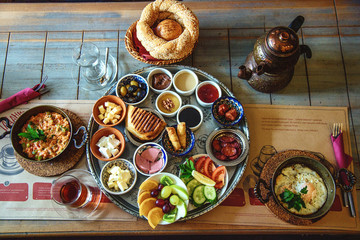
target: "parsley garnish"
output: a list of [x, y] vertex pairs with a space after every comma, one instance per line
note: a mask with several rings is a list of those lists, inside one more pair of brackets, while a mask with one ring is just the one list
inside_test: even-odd
[[180, 178], [184, 178], [184, 179], [188, 178], [192, 176], [192, 171], [196, 169], [195, 168], [193, 161], [192, 161], [187, 158], [186, 158], [185, 162], [179, 166], [180, 168]]
[[307, 187], [306, 185], [304, 188], [300, 190], [300, 194], [298, 193], [294, 193], [291, 191], [287, 189], [285, 189], [283, 193], [280, 194], [280, 196], [282, 200], [282, 202], [287, 203], [289, 209], [294, 208], [298, 211], [300, 211], [301, 207], [302, 207], [306, 208], [305, 204], [301, 197], [301, 195], [302, 194], [306, 194], [308, 192]]
[[44, 130], [38, 129], [33, 129], [29, 123], [26, 129], [26, 132], [19, 133], [18, 136], [24, 137], [30, 140], [30, 141], [33, 140], [35, 142], [41, 140], [46, 140], [46, 137], [43, 131]]

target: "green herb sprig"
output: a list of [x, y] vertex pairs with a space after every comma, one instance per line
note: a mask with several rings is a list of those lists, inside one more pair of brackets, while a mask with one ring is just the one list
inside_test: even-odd
[[192, 176], [192, 171], [196, 169], [195, 168], [193, 161], [189, 160], [191, 159], [186, 158], [185, 162], [179, 166], [180, 168], [180, 178], [184, 178], [184, 179], [188, 178]]
[[285, 189], [283, 193], [280, 194], [280, 195], [282, 202], [287, 203], [289, 209], [294, 208], [298, 211], [300, 211], [302, 207], [305, 208], [306, 208], [305, 204], [301, 197], [301, 194], [305, 194], [308, 192], [307, 187], [306, 185], [304, 188], [300, 190], [300, 193], [294, 193], [291, 191], [287, 189]]
[[33, 129], [29, 123], [26, 129], [26, 132], [19, 133], [18, 136], [24, 137], [30, 140], [35, 142], [41, 140], [46, 140], [46, 137], [43, 131], [44, 130], [38, 129]]

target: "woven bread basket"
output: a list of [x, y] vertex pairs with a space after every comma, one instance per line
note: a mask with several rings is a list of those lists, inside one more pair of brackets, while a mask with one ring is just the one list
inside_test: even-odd
[[152, 61], [144, 59], [139, 53], [135, 47], [134, 44], [133, 37], [133, 33], [136, 29], [136, 27], [137, 21], [133, 23], [128, 29], [125, 36], [125, 44], [126, 48], [130, 54], [131, 56], [140, 61], [148, 64], [159, 65], [168, 65], [176, 63], [181, 61], [188, 57], [192, 52], [194, 48], [192, 50], [189, 54], [184, 57], [179, 59], [163, 60]]

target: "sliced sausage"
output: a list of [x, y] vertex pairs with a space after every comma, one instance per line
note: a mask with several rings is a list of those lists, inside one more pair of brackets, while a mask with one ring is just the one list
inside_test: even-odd
[[220, 141], [216, 139], [212, 142], [212, 146], [214, 150], [218, 152], [222, 150], [221, 149]]
[[235, 148], [228, 146], [223, 148], [222, 147], [221, 153], [228, 157], [233, 156], [237, 153], [237, 152], [236, 148]]
[[235, 141], [234, 137], [228, 136], [223, 136], [218, 139], [222, 142], [230, 143], [234, 141]]
[[214, 156], [218, 159], [224, 161], [228, 158], [220, 152], [214, 152]]

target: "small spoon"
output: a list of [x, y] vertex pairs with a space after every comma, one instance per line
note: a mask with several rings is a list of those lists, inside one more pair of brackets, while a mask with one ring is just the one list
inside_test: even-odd
[[100, 78], [100, 83], [102, 84], [106, 81], [108, 80], [106, 75], [107, 73], [107, 67], [109, 55], [109, 49], [107, 46], [105, 54], [105, 71], [104, 75]]

